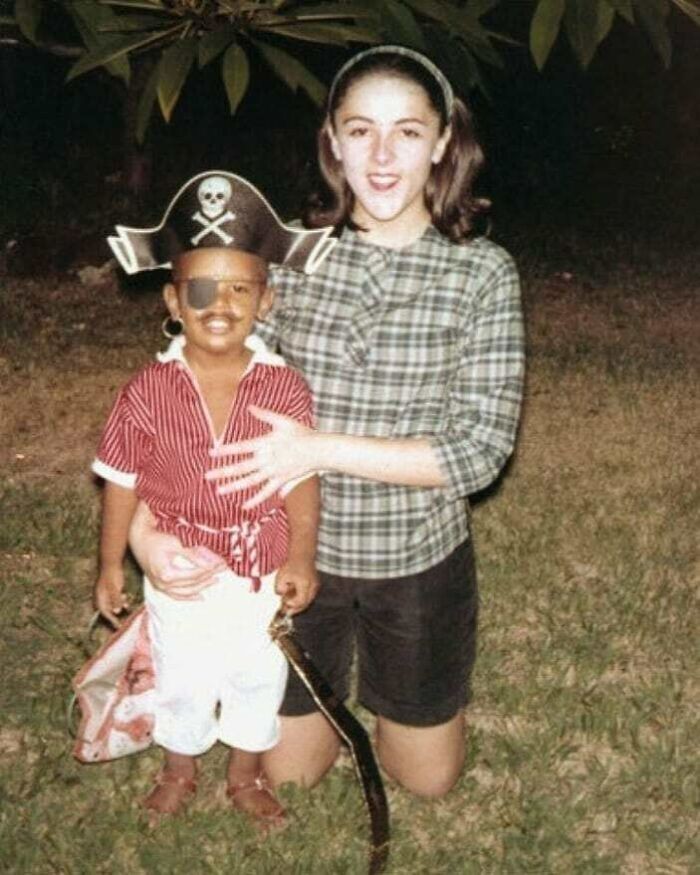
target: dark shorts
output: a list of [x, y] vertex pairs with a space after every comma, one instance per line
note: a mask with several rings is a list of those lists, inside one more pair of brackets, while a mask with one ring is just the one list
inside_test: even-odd
[[[404, 725], [433, 726], [449, 721], [470, 699], [470, 674], [475, 660], [478, 598], [472, 543], [470, 538], [438, 565], [426, 571], [405, 577], [380, 580], [346, 578], [320, 572], [321, 586], [318, 596], [307, 610], [293, 619], [297, 638], [339, 697], [345, 699], [349, 693], [353, 652], [357, 649], [358, 701], [375, 713]], [[318, 707], [292, 669], [280, 714], [294, 716], [312, 713]]]

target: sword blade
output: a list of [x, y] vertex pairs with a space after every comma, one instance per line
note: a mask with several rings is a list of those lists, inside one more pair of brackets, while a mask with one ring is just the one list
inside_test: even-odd
[[331, 724], [349, 749], [355, 770], [362, 787], [370, 821], [371, 841], [369, 875], [376, 875], [384, 870], [388, 859], [390, 834], [389, 810], [381, 776], [375, 760], [370, 740], [364, 728], [334, 692], [308, 655], [294, 638], [292, 621], [281, 609], [273, 619], [269, 629], [272, 638], [282, 650], [291, 666], [304, 684], [321, 711]]

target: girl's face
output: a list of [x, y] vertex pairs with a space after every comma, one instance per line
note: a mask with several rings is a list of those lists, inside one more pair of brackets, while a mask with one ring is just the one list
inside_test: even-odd
[[245, 351], [244, 342], [252, 330], [255, 320], [264, 318], [272, 304], [273, 294], [267, 283], [266, 264], [256, 256], [240, 251], [222, 248], [203, 248], [183, 253], [174, 264], [173, 283], [166, 285], [163, 294], [171, 316], [181, 318], [184, 324], [188, 354], [203, 352], [219, 355], [226, 354], [238, 355]]
[[356, 198], [352, 219], [369, 231], [368, 238], [390, 245], [404, 245], [420, 235], [431, 219], [425, 204], [424, 191], [432, 166], [441, 160], [450, 135], [450, 128], [440, 132], [440, 119], [423, 88], [413, 81], [377, 72], [360, 79], [349, 88], [335, 114], [329, 134], [334, 157], [342, 163], [345, 177]]

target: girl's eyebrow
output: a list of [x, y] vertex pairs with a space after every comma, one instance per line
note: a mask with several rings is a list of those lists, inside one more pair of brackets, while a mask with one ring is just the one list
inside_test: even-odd
[[[371, 124], [375, 124], [375, 121], [371, 118], [357, 115], [356, 115], [341, 119], [341, 124], [343, 125], [356, 122], [362, 122]], [[395, 120], [392, 124], [400, 124], [413, 123], [427, 126], [428, 122], [418, 117], [407, 117]]]

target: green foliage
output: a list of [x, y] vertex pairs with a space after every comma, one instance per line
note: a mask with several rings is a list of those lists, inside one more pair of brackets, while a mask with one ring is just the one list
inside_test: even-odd
[[16, 23], [22, 33], [29, 41], [34, 42], [36, 41], [38, 27], [42, 11], [42, 0], [16, 0], [14, 13]]
[[326, 88], [301, 62], [283, 50], [271, 45], [256, 41], [255, 44], [268, 64], [281, 79], [295, 92], [301, 87], [317, 104], [321, 103], [325, 95]]
[[226, 51], [223, 61], [222, 72], [230, 107], [231, 113], [235, 112], [247, 89], [250, 76], [250, 68], [247, 56], [244, 49], [239, 44], [233, 44]]
[[194, 38], [185, 38], [175, 42], [163, 51], [158, 68], [158, 76], [157, 95], [162, 114], [165, 120], [169, 121], [186, 79], [195, 60], [197, 48]]
[[538, 69], [542, 69], [558, 36], [566, 8], [566, 0], [540, 0], [535, 11], [532, 21], [530, 35], [530, 50]]
[[634, 5], [636, 14], [640, 22], [645, 29], [653, 44], [666, 66], [670, 66], [671, 58], [671, 40], [666, 21], [669, 10], [669, 0], [635, 0]]
[[467, 91], [480, 83], [475, 59], [488, 64], [500, 64], [500, 58], [492, 43], [496, 35], [485, 28], [480, 19], [497, 5], [499, 0], [473, 0], [465, 6], [455, 0], [381, 0], [377, 2], [310, 2], [306, 0], [262, 0], [232, 3], [228, 0], [15, 0], [15, 24], [24, 39], [43, 48], [51, 48], [51, 36], [41, 32], [43, 24], [49, 28], [47, 10], [61, 8], [78, 33], [80, 56], [68, 72], [68, 81], [102, 67], [128, 84], [131, 58], [146, 52], [157, 55], [156, 70], [141, 91], [136, 135], [142, 141], [156, 103], [166, 121], [170, 119], [187, 80], [194, 71], [220, 60], [222, 80], [233, 114], [250, 86], [251, 72], [259, 62], [267, 66], [293, 91], [302, 91], [319, 106], [323, 101], [327, 89], [306, 63], [305, 46], [310, 43], [342, 49], [354, 45], [370, 45], [384, 40], [402, 42], [437, 55], [446, 43], [458, 85]]
[[88, 54], [93, 53], [108, 54], [103, 63], [108, 72], [128, 83], [130, 74], [130, 66], [127, 57], [122, 54], [116, 54], [111, 50], [118, 45], [119, 39], [110, 33], [118, 26], [118, 19], [109, 6], [98, 3], [84, 2], [84, 0], [64, 0], [65, 7], [70, 14], [77, 29], [86, 47]]
[[533, 59], [539, 70], [543, 68], [555, 43], [563, 30], [580, 65], [585, 69], [590, 63], [600, 45], [608, 35], [617, 16], [628, 23], [642, 27], [647, 34], [653, 47], [667, 68], [671, 62], [671, 40], [667, 20], [672, 4], [700, 27], [700, 4], [695, 0], [537, 0], [530, 26], [530, 47]]
[[[315, 2], [308, 0], [120, 0], [15, 0], [13, 25], [24, 40], [50, 50], [53, 42], [47, 31], [59, 8], [75, 27], [80, 45], [71, 47], [81, 55], [68, 73], [69, 80], [100, 67], [129, 84], [131, 58], [146, 52], [157, 55], [157, 72], [141, 91], [136, 138], [142, 141], [156, 103], [166, 121], [170, 119], [190, 74], [217, 60], [232, 114], [247, 92], [257, 62], [265, 64], [295, 92], [302, 91], [319, 106], [325, 97], [325, 87], [308, 66], [305, 48], [308, 43], [340, 48], [390, 41], [410, 45], [438, 57], [460, 91], [484, 87], [479, 66], [503, 63], [496, 44], [512, 40], [483, 23], [488, 14], [500, 9], [503, 21], [508, 22], [507, 0], [377, 0]], [[667, 18], [672, 5], [700, 26], [700, 0], [530, 0], [529, 50], [538, 69], [543, 69], [556, 42], [564, 35], [582, 69], [588, 66], [618, 19], [643, 28], [665, 66], [670, 65], [672, 50]]]

